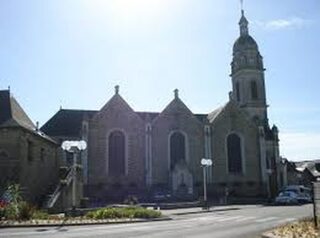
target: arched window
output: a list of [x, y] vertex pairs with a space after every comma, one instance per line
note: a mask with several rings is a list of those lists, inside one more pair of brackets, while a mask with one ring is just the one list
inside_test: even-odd
[[251, 89], [251, 98], [255, 100], [258, 99], [257, 85], [256, 81], [251, 81], [250, 85]]
[[240, 102], [240, 87], [239, 82], [236, 82], [236, 97], [238, 102]]
[[230, 134], [227, 138], [227, 145], [228, 165], [228, 169], [229, 173], [242, 173], [242, 157], [241, 144], [241, 140], [239, 136], [237, 134], [233, 133], [234, 134]]
[[175, 132], [171, 135], [170, 140], [170, 153], [171, 169], [173, 169], [176, 164], [180, 161], [185, 161], [186, 159], [186, 155], [185, 136], [180, 132]]
[[124, 175], [125, 173], [125, 153], [126, 155], [125, 146], [125, 137], [123, 132], [119, 131], [113, 131], [109, 136], [108, 145], [108, 149], [109, 153], [108, 154], [109, 158], [108, 163], [109, 161], [109, 166], [108, 170], [110, 175]]

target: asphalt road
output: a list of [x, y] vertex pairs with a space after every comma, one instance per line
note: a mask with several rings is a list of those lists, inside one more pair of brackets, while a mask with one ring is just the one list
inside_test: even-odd
[[257, 237], [264, 231], [285, 223], [292, 222], [304, 217], [312, 216], [312, 205], [305, 205], [303, 206], [279, 206], [275, 207], [271, 206], [245, 206], [233, 207], [229, 210], [224, 211], [218, 208], [213, 211], [203, 213], [199, 213], [200, 210], [194, 209], [175, 210], [165, 211], [164, 214], [170, 214], [174, 219], [170, 221], [164, 221], [111, 225], [96, 225], [80, 226], [58, 227], [20, 228], [8, 228], [0, 229], [0, 237], [4, 238], [8, 237], [13, 238], [59, 238], [64, 237], [69, 238], [73, 237], [78, 238], [82, 237], [93, 238], [125, 238], [129, 237], [156, 238], [162, 237], [167, 238], [175, 237], [176, 238], [187, 238], [191, 237], [212, 238], [242, 238], [246, 237], [250, 238]]

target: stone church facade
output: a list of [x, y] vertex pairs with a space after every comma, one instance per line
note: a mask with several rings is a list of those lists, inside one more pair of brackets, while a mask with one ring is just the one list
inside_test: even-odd
[[[208, 192], [213, 197], [222, 197], [226, 192], [235, 197], [272, 197], [282, 185], [283, 177], [279, 153], [278, 132], [277, 127], [270, 127], [268, 120], [263, 61], [256, 42], [249, 34], [247, 21], [243, 12], [239, 23], [240, 29], [240, 35], [234, 44], [231, 68], [232, 90], [229, 94], [229, 100], [226, 104], [210, 113], [204, 114], [193, 114], [179, 96], [178, 90], [174, 90], [174, 98], [163, 111], [158, 113], [134, 111], [119, 93], [119, 87], [115, 86], [115, 94], [100, 110], [96, 111], [60, 109], [41, 129], [45, 133], [61, 142], [65, 140], [85, 139], [88, 143], [88, 150], [81, 154], [81, 158], [86, 196], [95, 199], [121, 199], [128, 194], [136, 194], [144, 196], [155, 191], [165, 191], [177, 198], [188, 199], [196, 198], [202, 195], [203, 171], [200, 164], [202, 158], [212, 159], [214, 165], [207, 169]], [[68, 160], [66, 155], [63, 160]]]

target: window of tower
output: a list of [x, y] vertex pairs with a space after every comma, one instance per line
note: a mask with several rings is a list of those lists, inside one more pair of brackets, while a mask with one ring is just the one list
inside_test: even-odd
[[241, 143], [241, 139], [237, 134], [233, 133], [227, 136], [227, 153], [228, 165], [228, 169], [229, 173], [235, 173], [237, 174], [242, 173], [242, 156]]
[[250, 66], [254, 66], [255, 63], [254, 58], [249, 58], [249, 62]]
[[256, 81], [251, 81], [250, 85], [251, 89], [251, 98], [254, 100], [258, 99], [257, 85]]
[[125, 152], [126, 154], [125, 147], [125, 136], [123, 132], [116, 130], [118, 131], [113, 131], [109, 136], [108, 144], [109, 158], [108, 163], [109, 161], [109, 174], [117, 176], [118, 175], [124, 175], [125, 173]]
[[240, 102], [240, 85], [238, 81], [236, 84], [236, 97], [238, 102]]

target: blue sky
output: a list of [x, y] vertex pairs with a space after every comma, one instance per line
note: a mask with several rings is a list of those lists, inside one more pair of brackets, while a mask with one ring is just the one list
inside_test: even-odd
[[[79, 109], [99, 109], [113, 96], [115, 84], [120, 84], [120, 93], [136, 111], [161, 111], [173, 99], [173, 89], [178, 88], [182, 99], [194, 113], [208, 113], [226, 102], [231, 89], [230, 66], [233, 44], [239, 34], [238, 23], [240, 16], [239, 0], [64, 0], [0, 0], [0, 89], [5, 89], [10, 85], [12, 94], [16, 97], [33, 121], [45, 122], [61, 107]], [[313, 159], [320, 158], [320, 101], [318, 69], [319, 65], [320, 19], [320, 0], [274, 0], [262, 1], [246, 0], [244, 4], [246, 15], [250, 23], [250, 33], [256, 40], [263, 56], [266, 69], [266, 85], [270, 124], [277, 124], [280, 130], [281, 154], [291, 160]]]

